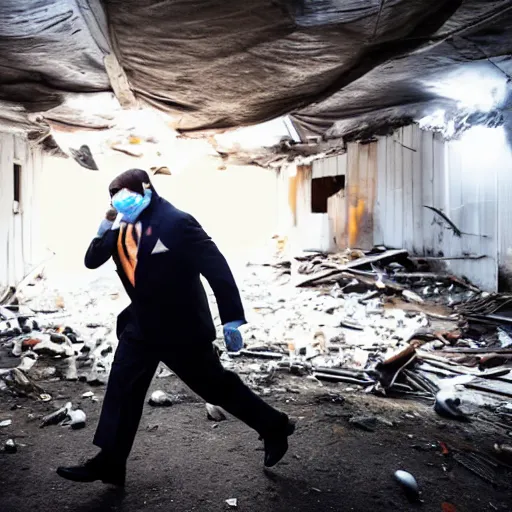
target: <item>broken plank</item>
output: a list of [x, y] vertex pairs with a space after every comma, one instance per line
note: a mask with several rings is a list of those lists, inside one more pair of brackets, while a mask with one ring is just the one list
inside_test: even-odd
[[473, 320], [474, 321], [483, 321], [485, 322], [492, 321], [495, 323], [503, 323], [512, 324], [512, 317], [508, 317], [500, 315], [489, 314], [487, 315], [470, 315], [466, 318]]
[[374, 381], [370, 380], [364, 380], [346, 376], [329, 374], [316, 372], [312, 376], [319, 380], [324, 380], [330, 382], [342, 382], [351, 384], [355, 384], [363, 386], [368, 386], [374, 384]]
[[336, 266], [336, 268], [326, 270], [315, 274], [303, 280], [296, 285], [298, 287], [306, 286], [336, 274], [348, 271], [351, 269], [358, 269], [362, 267], [371, 266], [372, 263], [385, 263], [398, 259], [407, 257], [409, 253], [405, 250], [390, 250], [379, 254], [370, 256], [367, 256], [354, 260], [343, 265]]
[[452, 348], [446, 347], [442, 350], [438, 352], [442, 353], [469, 354], [479, 354], [483, 355], [488, 354], [512, 354], [512, 348], [492, 348], [488, 347], [476, 348]]
[[126, 109], [137, 109], [139, 105], [137, 100], [132, 90], [126, 74], [123, 68], [114, 53], [111, 53], [104, 56], [104, 65], [113, 91], [121, 106]]
[[474, 381], [462, 384], [467, 388], [507, 397], [512, 399], [512, 385], [507, 386], [501, 381], [491, 380], [483, 382], [474, 382]]
[[267, 359], [282, 359], [284, 356], [284, 354], [274, 352], [243, 349], [238, 352], [228, 354], [233, 357], [233, 356], [242, 355], [248, 357]]

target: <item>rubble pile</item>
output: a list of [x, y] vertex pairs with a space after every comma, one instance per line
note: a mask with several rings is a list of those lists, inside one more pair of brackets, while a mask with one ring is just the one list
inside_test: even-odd
[[[335, 255], [308, 254], [270, 264], [249, 267], [252, 271], [244, 283], [243, 296], [252, 307], [248, 314], [248, 325], [243, 327], [246, 347], [238, 353], [224, 353], [224, 363], [246, 376], [247, 380], [265, 396], [280, 388], [276, 376], [285, 373], [316, 381], [341, 382], [362, 390], [389, 397], [412, 397], [432, 401], [438, 414], [465, 421], [470, 413], [479, 418], [478, 406], [491, 407], [495, 410], [511, 405], [512, 393], [512, 296], [501, 294], [491, 295], [454, 276], [432, 271], [422, 262], [410, 259], [405, 251], [390, 251], [376, 247], [372, 252], [349, 251]], [[503, 422], [504, 428], [512, 431], [511, 415]]]
[[[349, 250], [335, 255], [310, 253], [246, 266], [246, 277], [241, 280], [241, 290], [246, 306], [248, 324], [241, 328], [246, 346], [237, 353], [227, 352], [222, 342], [220, 319], [216, 317], [219, 333], [218, 345], [224, 365], [237, 371], [259, 394], [268, 395], [282, 391], [296, 393], [320, 386], [321, 382], [342, 383], [352, 389], [389, 397], [400, 396], [430, 401], [440, 415], [463, 421], [481, 416], [480, 406], [490, 407], [500, 415], [502, 425], [512, 431], [512, 295], [484, 293], [469, 283], [445, 273], [431, 271], [425, 261], [410, 259], [406, 251], [377, 248], [367, 253]], [[0, 314], [0, 387], [20, 395], [45, 396], [37, 381], [53, 380], [82, 380], [92, 384], [106, 384], [116, 344], [114, 328], [117, 314], [123, 307], [118, 285], [101, 284], [75, 289], [67, 294], [50, 290], [45, 280], [39, 279], [18, 293], [18, 302], [2, 306]], [[152, 405], [171, 405], [174, 399], [161, 392], [151, 400]], [[173, 374], [162, 365], [157, 376], [167, 377]]]
[[[92, 385], [106, 384], [117, 342], [115, 335], [116, 316], [122, 306], [119, 303], [119, 287], [108, 284], [74, 289], [68, 293], [51, 288], [45, 279], [39, 278], [18, 291], [16, 298], [12, 303], [0, 306], [0, 388], [8, 387], [14, 394], [22, 396], [44, 394], [37, 382], [53, 380], [84, 381]], [[22, 381], [20, 374], [30, 385]], [[14, 368], [17, 373], [13, 379]]]

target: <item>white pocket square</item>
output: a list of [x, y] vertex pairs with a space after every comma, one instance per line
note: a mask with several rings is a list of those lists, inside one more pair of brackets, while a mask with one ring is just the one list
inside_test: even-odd
[[153, 249], [151, 254], [158, 254], [163, 253], [169, 251], [169, 250], [163, 243], [159, 238], [156, 244]]

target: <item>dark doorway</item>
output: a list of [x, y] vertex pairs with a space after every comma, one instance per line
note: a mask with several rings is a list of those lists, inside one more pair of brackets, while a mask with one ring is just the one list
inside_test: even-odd
[[328, 203], [328, 198], [335, 194], [345, 187], [345, 178], [344, 174], [339, 176], [332, 176], [312, 179], [311, 197], [312, 213], [327, 213]]

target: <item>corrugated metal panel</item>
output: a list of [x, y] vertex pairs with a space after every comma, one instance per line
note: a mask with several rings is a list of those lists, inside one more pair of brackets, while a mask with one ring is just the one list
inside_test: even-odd
[[512, 290], [512, 149], [508, 142], [504, 129], [502, 131], [501, 137], [502, 141], [498, 148], [493, 148], [492, 156], [495, 160], [495, 165], [497, 170], [499, 215], [500, 228], [498, 232], [498, 278], [500, 290]]
[[454, 236], [452, 231], [445, 233], [443, 246], [445, 255], [449, 256], [468, 255], [485, 255], [486, 259], [478, 260], [456, 260], [448, 262], [448, 267], [455, 273], [459, 275], [465, 275], [478, 285], [491, 290], [497, 289], [497, 246], [496, 229], [498, 222], [496, 211], [497, 192], [496, 169], [487, 161], [483, 161], [468, 150], [467, 145], [462, 141], [455, 141], [446, 144], [447, 157], [448, 199], [445, 210], [449, 217], [464, 234], [460, 237]]
[[[39, 262], [40, 252], [38, 223], [39, 219], [37, 184], [42, 171], [42, 155], [40, 151], [31, 149], [24, 138], [6, 133], [0, 133], [0, 272], [0, 288], [7, 286], [14, 286]], [[20, 213], [13, 214], [14, 194], [14, 163], [21, 165]]]
[[348, 161], [346, 184], [347, 205], [348, 209], [347, 214], [348, 246], [353, 248], [370, 249], [374, 244], [374, 212], [377, 176], [377, 143], [364, 144], [354, 143], [349, 143], [347, 147]]
[[312, 179], [332, 176], [345, 175], [347, 171], [347, 153], [339, 155], [325, 158], [314, 161], [312, 165]]
[[12, 183], [13, 147], [13, 135], [0, 133], [0, 252], [0, 294], [2, 288], [10, 285], [11, 281], [10, 262], [13, 261], [14, 251], [9, 242], [9, 236], [12, 230], [11, 224], [12, 220], [13, 182]]
[[[463, 140], [445, 143], [439, 135], [422, 131], [415, 125], [397, 130], [393, 135], [379, 139], [377, 152], [378, 184], [374, 232], [375, 240], [392, 248], [405, 248], [418, 255], [454, 258], [485, 255], [486, 259], [474, 260], [451, 260], [446, 264], [455, 274], [466, 276], [484, 289], [495, 290], [497, 286], [497, 261], [498, 247], [497, 227], [500, 222], [499, 233], [505, 233], [506, 242], [500, 243], [499, 251], [504, 262], [509, 254], [509, 267], [512, 271], [512, 236], [508, 227], [512, 221], [512, 179], [508, 176], [512, 165], [512, 157], [506, 144], [501, 143], [491, 151], [486, 142], [477, 138], [468, 142]], [[470, 233], [459, 238], [455, 236], [438, 215], [423, 206], [436, 207], [446, 214], [463, 232]], [[503, 197], [506, 206], [500, 205], [499, 211], [505, 208], [509, 221], [498, 219], [498, 197]], [[503, 176], [498, 187], [498, 178], [500, 171]], [[490, 136], [497, 137], [498, 132], [494, 131]]]
[[347, 213], [346, 192], [344, 188], [328, 199], [328, 214], [330, 221], [331, 229], [333, 240], [333, 245], [338, 249], [343, 249], [347, 247]]
[[[312, 170], [312, 166], [307, 165], [297, 166], [297, 221], [296, 238], [300, 248], [304, 250], [318, 251], [322, 251], [326, 252], [331, 250], [333, 245], [330, 220], [328, 214], [312, 213]], [[333, 162], [328, 165], [332, 166]]]

